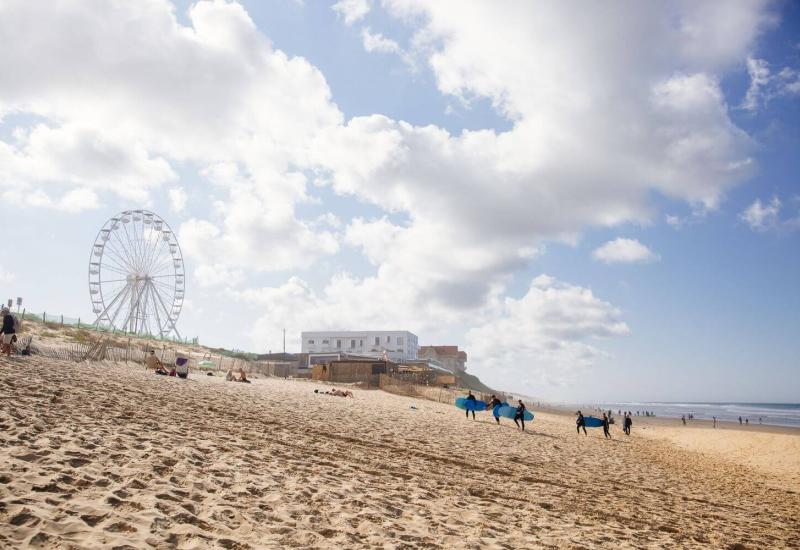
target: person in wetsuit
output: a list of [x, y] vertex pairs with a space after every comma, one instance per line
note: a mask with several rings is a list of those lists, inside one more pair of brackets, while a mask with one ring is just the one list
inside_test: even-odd
[[[496, 406], [498, 406], [502, 405], [501, 401], [494, 395], [492, 395], [492, 399], [490, 401], [487, 405], [487, 410], [491, 410], [493, 411]], [[499, 416], [495, 416], [495, 421], [496, 419], [497, 424], [500, 424]]]
[[521, 423], [521, 428], [523, 432], [525, 430], [525, 426], [524, 413], [526, 408], [522, 401], [518, 399], [518, 404], [514, 418], [514, 421], [519, 429], [520, 426], [519, 420]]
[[469, 418], [470, 410], [472, 413], [473, 421], [475, 418], [475, 404], [476, 398], [472, 393], [470, 389], [465, 401], [472, 402], [470, 407], [469, 403], [466, 407], [466, 417]]
[[584, 434], [587, 435], [584, 416], [583, 416], [581, 411], [580, 410], [575, 414], [577, 414], [576, 425], [578, 435], [580, 432], [581, 428], [583, 428]]
[[609, 421], [608, 417], [605, 412], [604, 414], [603, 412], [603, 426], [604, 436], [607, 438], [611, 438], [609, 427]]

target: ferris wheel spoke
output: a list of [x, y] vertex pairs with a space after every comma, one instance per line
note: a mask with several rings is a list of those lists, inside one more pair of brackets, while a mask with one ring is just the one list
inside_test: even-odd
[[122, 250], [117, 249], [116, 245], [111, 244], [111, 241], [107, 241], [105, 249], [106, 247], [119, 261], [117, 262], [119, 266], [131, 272], [136, 270], [131, 259], [126, 253], [125, 255], [124, 249]]
[[132, 238], [129, 233], [127, 228], [127, 224], [123, 222], [122, 227], [128, 242], [128, 247], [125, 249], [130, 251], [131, 259], [131, 263], [135, 268], [135, 261], [136, 251], [135, 238]]
[[[120, 232], [118, 227], [114, 232], [114, 234], [122, 250], [131, 250], [132, 245], [128, 237], [127, 232], [123, 223], [123, 230], [124, 231]], [[124, 242], [122, 235], [124, 232], [125, 238]], [[118, 223], [122, 223], [121, 221]]]
[[116, 310], [114, 314], [110, 319], [110, 323], [112, 327], [116, 327], [115, 323], [118, 316], [120, 312], [126, 305], [128, 296], [132, 290], [129, 284], [125, 289], [124, 294], [120, 294], [122, 297]]
[[124, 271], [128, 274], [135, 271], [131, 265], [117, 252], [108, 247], [107, 253], [108, 252], [107, 258], [109, 262], [113, 262], [118, 268]]
[[110, 265], [105, 265], [99, 264], [99, 268], [97, 269], [104, 270], [108, 270], [118, 274], [128, 276], [129, 272]]
[[180, 337], [176, 327], [169, 311], [168, 311], [160, 294], [156, 290], [156, 295], [169, 323], [173, 331]]
[[116, 294], [116, 295], [100, 314], [99, 314], [95, 323], [96, 324], [105, 316], [110, 319], [107, 315], [109, 311], [113, 308], [115, 303], [119, 300], [124, 291], [126, 294], [128, 287], [126, 284], [122, 291]]
[[148, 244], [148, 252], [146, 259], [145, 269], [150, 273], [154, 264], [159, 260], [163, 246], [162, 232], [155, 232], [155, 230], [151, 229], [150, 233], [150, 237]]

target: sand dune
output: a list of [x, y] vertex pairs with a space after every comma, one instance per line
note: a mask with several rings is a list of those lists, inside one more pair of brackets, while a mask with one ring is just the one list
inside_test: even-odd
[[576, 436], [570, 418], [540, 413], [525, 434], [515, 431], [510, 420], [499, 427], [485, 414], [473, 423], [453, 407], [377, 392], [357, 391], [354, 400], [314, 394], [315, 383], [257, 379], [251, 386], [198, 376], [186, 381], [155, 376], [133, 366], [65, 363], [28, 358], [0, 362], [0, 546], [78, 547], [283, 548], [291, 547], [606, 548], [644, 547], [659, 548], [768, 548], [796, 546], [800, 538], [800, 494], [779, 475], [680, 449], [669, 442], [637, 435], [605, 441], [597, 430], [588, 437]]

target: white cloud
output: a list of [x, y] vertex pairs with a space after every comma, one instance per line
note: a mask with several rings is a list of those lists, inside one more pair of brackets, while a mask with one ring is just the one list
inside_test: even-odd
[[384, 36], [380, 33], [372, 33], [368, 26], [361, 30], [362, 43], [366, 52], [375, 52], [387, 54], [394, 54], [399, 56], [406, 66], [413, 70], [417, 69], [412, 55], [407, 52], [395, 41]]
[[467, 346], [470, 356], [470, 369], [501, 388], [527, 392], [533, 394], [568, 383], [606, 354], [591, 343], [598, 339], [627, 335], [630, 329], [621, 319], [621, 312], [610, 304], [599, 299], [588, 289], [559, 282], [552, 277], [541, 275], [533, 280], [526, 294], [521, 299], [505, 298], [495, 311], [467, 333]]
[[636, 239], [619, 238], [605, 243], [592, 252], [592, 258], [607, 263], [645, 263], [657, 261], [661, 258]]
[[371, 8], [371, 0], [339, 0], [331, 8], [344, 18], [346, 24], [350, 25], [364, 18], [369, 12]]
[[739, 215], [740, 219], [747, 223], [752, 230], [761, 232], [768, 231], [792, 231], [800, 229], [800, 211], [796, 212], [794, 217], [789, 217], [781, 216], [781, 212], [784, 206], [781, 200], [776, 196], [767, 202], [763, 202], [759, 199], [757, 199]]
[[169, 189], [168, 194], [171, 212], [172, 211], [176, 213], [182, 213], [185, 208], [188, 198], [186, 191], [183, 187], [176, 187]]
[[30, 207], [43, 208], [71, 213], [79, 213], [85, 210], [95, 209], [99, 207], [98, 196], [93, 190], [85, 188], [74, 188], [54, 198], [52, 194], [48, 194], [40, 189], [10, 189], [3, 191], [0, 195], [5, 203], [21, 207]]
[[758, 109], [762, 101], [763, 88], [770, 82], [770, 72], [768, 64], [765, 60], [748, 57], [747, 62], [747, 68], [750, 79], [750, 84], [740, 108], [747, 110], [754, 111]]

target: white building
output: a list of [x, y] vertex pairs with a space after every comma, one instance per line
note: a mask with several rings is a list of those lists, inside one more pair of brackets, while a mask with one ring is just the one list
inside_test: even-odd
[[403, 331], [303, 331], [301, 335], [301, 352], [306, 353], [342, 353], [378, 357], [382, 356], [385, 352], [390, 359], [395, 361], [417, 359], [418, 337], [411, 332]]

